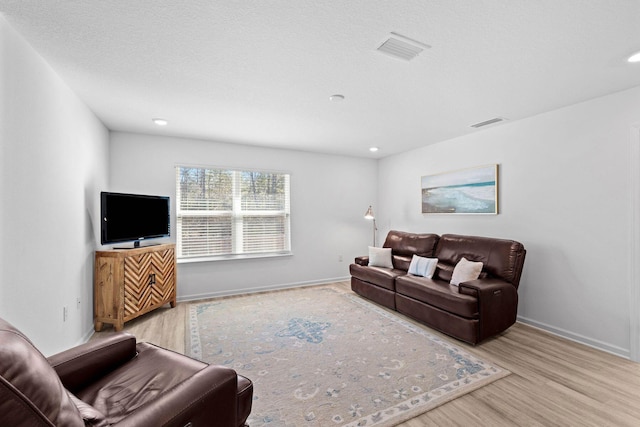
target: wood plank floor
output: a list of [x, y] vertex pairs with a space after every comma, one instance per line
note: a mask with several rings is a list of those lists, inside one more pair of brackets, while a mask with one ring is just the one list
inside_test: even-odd
[[[640, 364], [558, 337], [518, 322], [506, 332], [475, 347], [450, 339], [478, 357], [489, 360], [510, 371], [510, 375], [400, 425], [404, 427], [441, 426], [640, 426]], [[125, 330], [134, 334], [139, 341], [148, 341], [184, 354], [187, 303], [180, 303], [174, 308], [164, 307], [125, 324]], [[93, 335], [92, 339], [114, 332], [107, 327], [102, 331]], [[414, 322], [432, 333], [439, 334], [424, 326]], [[341, 286], [349, 287], [348, 282], [340, 282]]]

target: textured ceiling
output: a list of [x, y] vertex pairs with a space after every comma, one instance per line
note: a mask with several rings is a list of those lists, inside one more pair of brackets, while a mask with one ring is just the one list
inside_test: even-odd
[[[180, 0], [60, 0], [0, 0], [0, 13], [32, 45], [111, 130], [192, 137], [210, 140], [377, 158], [481, 130], [469, 126], [498, 116], [515, 120], [627, 88], [640, 85], [640, 64], [626, 64], [625, 57], [640, 49], [640, 0], [335, 0], [246, 1]], [[389, 57], [375, 50], [393, 31], [432, 46], [410, 62]], [[167, 118], [169, 125], [161, 128], [151, 123], [153, 117]], [[344, 94], [343, 102], [328, 101], [332, 94]], [[371, 146], [381, 147], [379, 153], [368, 153]]]

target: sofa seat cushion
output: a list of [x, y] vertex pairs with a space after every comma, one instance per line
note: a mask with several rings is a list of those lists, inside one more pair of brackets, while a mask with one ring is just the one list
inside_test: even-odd
[[96, 427], [108, 427], [109, 425], [105, 415], [90, 405], [85, 402], [81, 400], [71, 393], [69, 393], [70, 398], [76, 406], [81, 415], [84, 422], [85, 426]]
[[386, 289], [394, 291], [395, 289], [395, 281], [397, 277], [406, 275], [406, 271], [402, 270], [379, 267], [362, 266], [357, 264], [350, 264], [350, 275], [362, 281], [371, 283]]
[[191, 377], [197, 372], [207, 367], [205, 363], [168, 351], [147, 343], [137, 343], [138, 354], [136, 358], [119, 368], [111, 372], [88, 387], [76, 393], [77, 397], [105, 415], [110, 425], [114, 424], [128, 416], [142, 406], [158, 398], [162, 390], [169, 390]]
[[403, 276], [396, 279], [396, 292], [403, 295], [433, 306], [462, 317], [474, 319], [479, 317], [478, 301], [476, 297], [469, 295], [461, 294], [458, 287], [443, 281], [424, 278], [416, 276]]

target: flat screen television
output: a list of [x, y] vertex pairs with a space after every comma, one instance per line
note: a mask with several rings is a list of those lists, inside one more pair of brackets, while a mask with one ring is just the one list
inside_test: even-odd
[[106, 192], [101, 192], [101, 243], [105, 245], [123, 242], [134, 242], [134, 247], [140, 247], [140, 240], [155, 238], [166, 237], [170, 235], [170, 198], [166, 196], [159, 196]]

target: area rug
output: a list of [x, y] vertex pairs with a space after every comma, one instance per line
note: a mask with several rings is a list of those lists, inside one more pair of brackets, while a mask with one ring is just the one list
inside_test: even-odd
[[254, 382], [254, 401], [249, 423], [253, 427], [270, 426], [393, 426], [505, 376], [510, 373], [492, 363], [479, 359], [451, 343], [363, 299], [341, 285], [329, 285], [223, 298], [192, 304], [188, 308], [187, 354], [208, 363], [231, 367]]

